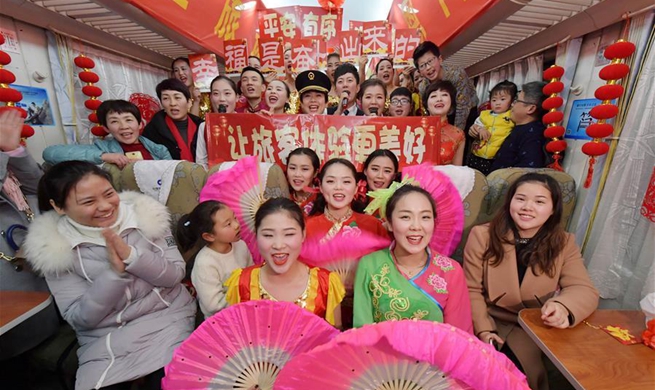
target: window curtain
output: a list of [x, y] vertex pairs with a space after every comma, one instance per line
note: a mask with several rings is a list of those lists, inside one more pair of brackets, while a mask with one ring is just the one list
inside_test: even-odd
[[519, 90], [523, 84], [534, 81], [542, 81], [543, 65], [543, 55], [539, 55], [531, 56], [490, 71], [478, 76], [478, 81], [476, 85], [476, 91], [480, 102], [485, 102], [489, 100], [489, 92], [499, 82], [506, 80], [512, 81], [518, 86]]
[[156, 85], [165, 78], [170, 77], [170, 73], [166, 70], [117, 55], [107, 51], [59, 34], [47, 31], [48, 43], [48, 50], [57, 98], [60, 106], [63, 125], [66, 136], [67, 143], [91, 144], [95, 138], [90, 132], [91, 125], [88, 119], [90, 112], [83, 104], [88, 98], [80, 91], [84, 85], [77, 76], [81, 70], [74, 63], [74, 58], [82, 53], [95, 61], [96, 67], [92, 70], [99, 75], [100, 80], [96, 85], [104, 91], [99, 100], [121, 99], [129, 101], [132, 93], [141, 93], [152, 96], [156, 101]]
[[590, 275], [602, 298], [614, 300], [617, 305], [626, 309], [638, 308], [638, 301], [648, 293], [655, 292], [655, 224], [639, 213], [655, 162], [655, 133], [653, 129], [655, 118], [655, 49], [653, 30], [653, 13], [633, 19], [628, 39], [639, 48], [633, 64], [633, 75], [626, 85], [630, 87], [626, 93], [625, 119], [600, 200], [584, 253]]

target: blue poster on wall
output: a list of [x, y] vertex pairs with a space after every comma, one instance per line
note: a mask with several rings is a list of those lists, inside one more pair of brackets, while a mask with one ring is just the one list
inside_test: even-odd
[[22, 93], [23, 99], [15, 104], [26, 111], [27, 111], [27, 116], [24, 123], [31, 125], [48, 126], [54, 126], [55, 124], [50, 103], [45, 89], [13, 84], [10, 86]]
[[586, 128], [595, 121], [589, 114], [590, 110], [595, 106], [601, 104], [600, 100], [591, 98], [593, 99], [581, 99], [573, 101], [573, 104], [569, 116], [568, 124], [566, 126], [565, 137], [571, 139], [579, 139], [588, 140], [592, 139], [586, 134]]

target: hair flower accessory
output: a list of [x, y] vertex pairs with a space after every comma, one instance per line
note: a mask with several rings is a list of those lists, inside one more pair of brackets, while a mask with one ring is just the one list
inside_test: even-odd
[[386, 219], [386, 210], [387, 202], [398, 189], [408, 184], [415, 185], [420, 185], [412, 177], [407, 177], [401, 181], [403, 182], [392, 182], [389, 188], [374, 190], [376, 191], [370, 191], [366, 194], [373, 199], [365, 209], [364, 212], [371, 215], [375, 213], [379, 208], [381, 218]]

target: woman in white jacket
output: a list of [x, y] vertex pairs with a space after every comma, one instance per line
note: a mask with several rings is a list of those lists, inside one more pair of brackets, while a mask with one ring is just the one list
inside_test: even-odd
[[78, 161], [69, 161], [55, 165], [41, 178], [38, 191], [39, 207], [43, 214], [32, 223], [25, 244], [28, 260], [34, 269], [43, 273], [64, 319], [75, 329], [79, 345], [76, 390], [99, 389], [129, 389], [135, 379], [140, 389], [159, 389], [164, 367], [171, 359], [174, 349], [193, 331], [196, 304], [180, 282], [185, 274], [185, 265], [170, 232], [169, 215], [165, 206], [142, 194], [128, 192], [119, 195], [112, 186], [109, 175], [91, 163]]

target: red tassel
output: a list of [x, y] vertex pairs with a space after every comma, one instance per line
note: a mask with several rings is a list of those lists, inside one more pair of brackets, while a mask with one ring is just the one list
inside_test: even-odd
[[560, 164], [559, 161], [561, 158], [562, 157], [558, 154], [554, 154], [553, 156], [554, 162], [548, 165], [547, 167], [555, 170], [563, 172], [563, 168]]
[[584, 184], [584, 188], [588, 189], [591, 185], [594, 171], [594, 167], [595, 161], [596, 163], [595, 157], [592, 156], [589, 161], [589, 166], [587, 176]]

